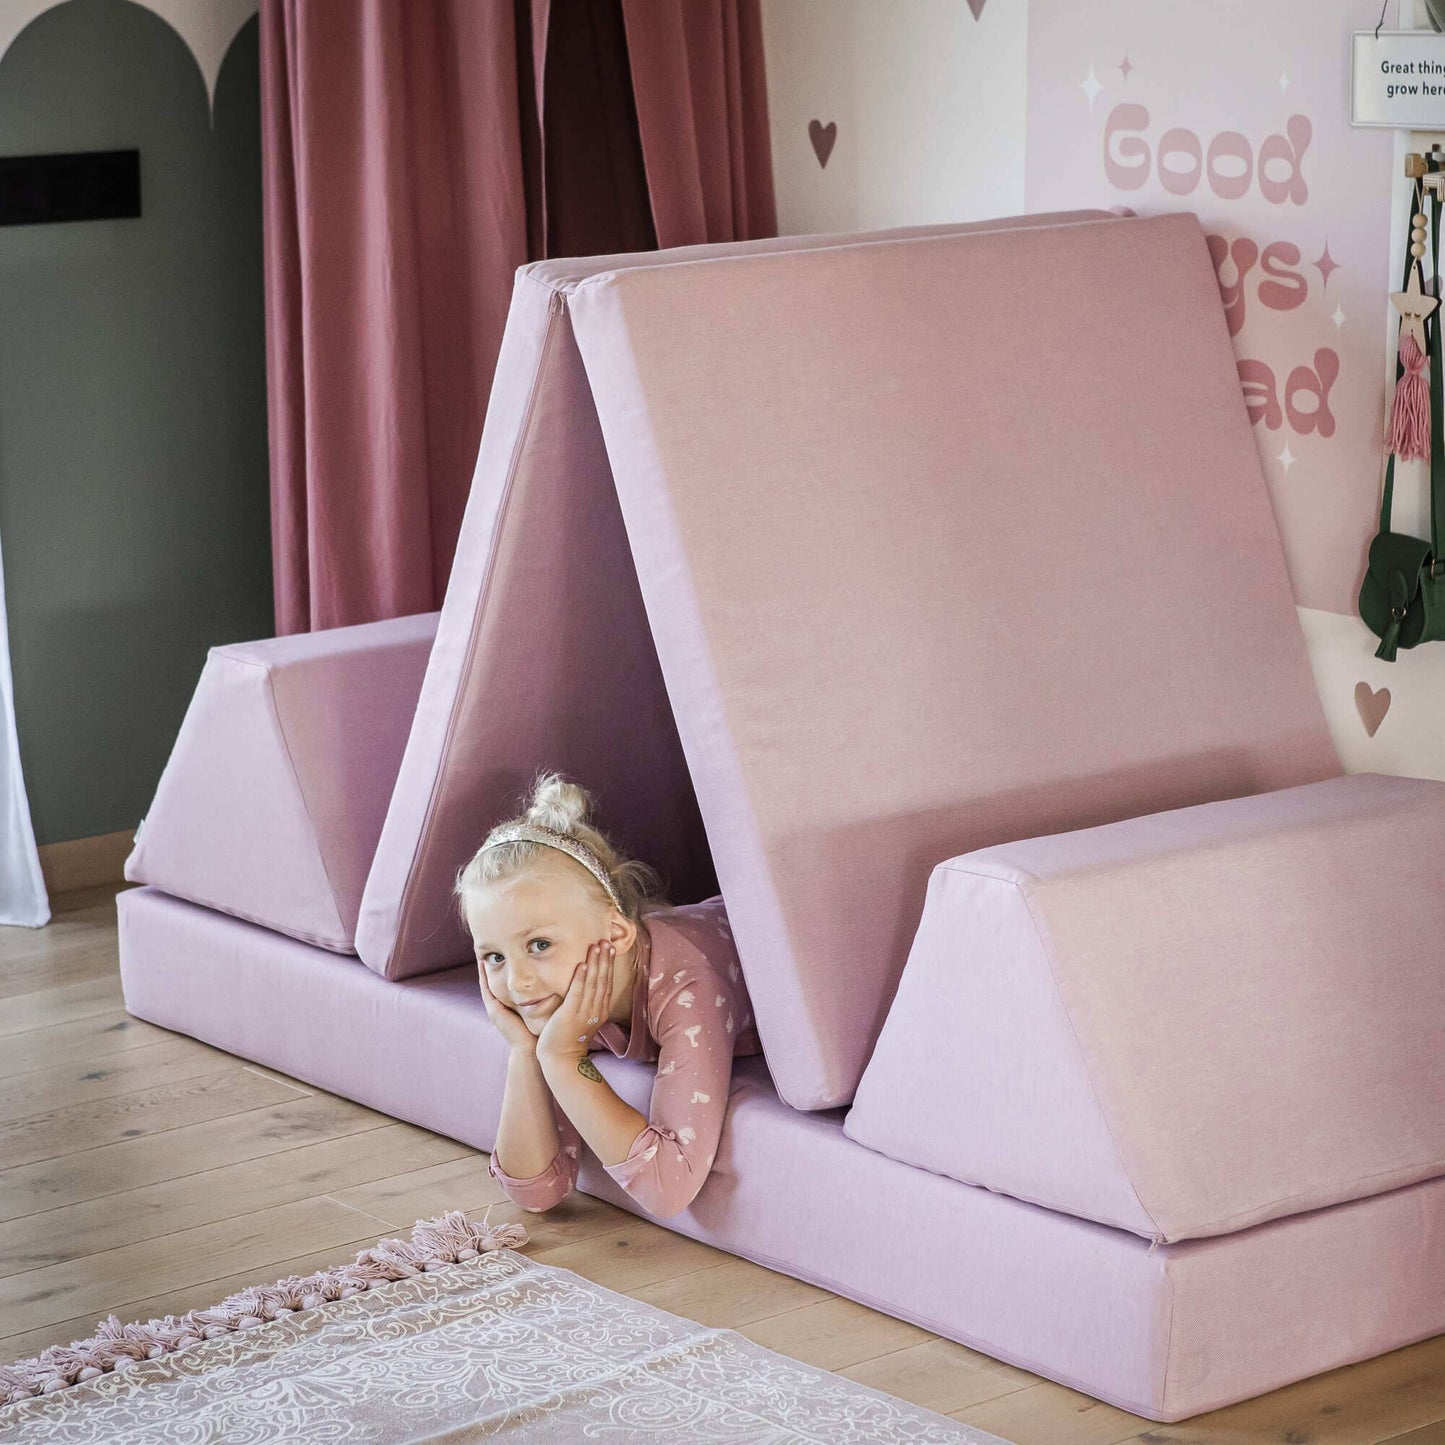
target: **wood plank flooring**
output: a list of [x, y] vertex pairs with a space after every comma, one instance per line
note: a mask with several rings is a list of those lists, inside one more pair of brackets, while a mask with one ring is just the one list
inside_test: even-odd
[[580, 1194], [548, 1216], [524, 1216], [501, 1196], [477, 1151], [126, 1015], [117, 973], [114, 886], [55, 896], [46, 929], [0, 928], [0, 1363], [88, 1334], [107, 1313], [128, 1321], [207, 1305], [246, 1285], [343, 1262], [381, 1236], [448, 1209], [492, 1210], [492, 1219], [526, 1219], [533, 1256], [707, 1325], [734, 1328], [769, 1347], [980, 1427], [1021, 1445], [1225, 1445], [1263, 1441], [1309, 1445], [1445, 1445], [1445, 1335], [1176, 1425], [1154, 1423], [816, 1288], [666, 1231]]

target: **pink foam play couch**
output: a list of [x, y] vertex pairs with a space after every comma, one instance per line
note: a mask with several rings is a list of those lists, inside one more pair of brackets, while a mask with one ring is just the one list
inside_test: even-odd
[[[519, 269], [464, 525], [441, 613], [213, 649], [130, 860], [118, 908], [124, 996], [132, 1013], [484, 1149], [493, 1144], [505, 1063], [450, 896], [455, 872], [540, 766], [558, 767], [597, 791], [602, 825], [668, 875], [676, 902], [724, 893], [766, 1054], [739, 1063], [715, 1171], [671, 1228], [851, 1297], [1150, 1418], [1174, 1421], [1445, 1330], [1445, 783], [1342, 771], [1321, 713], [1203, 235], [1195, 217], [1075, 214], [534, 263]], [[601, 1054], [600, 1067], [625, 1099], [646, 1109], [651, 1069]], [[593, 1159], [581, 1187], [633, 1208]]]

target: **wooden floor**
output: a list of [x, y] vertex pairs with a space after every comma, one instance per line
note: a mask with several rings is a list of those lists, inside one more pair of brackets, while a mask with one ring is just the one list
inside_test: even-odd
[[88, 1334], [111, 1311], [125, 1322], [205, 1306], [246, 1285], [343, 1262], [381, 1236], [453, 1207], [524, 1220], [533, 1237], [528, 1254], [710, 1326], [732, 1327], [769, 1347], [942, 1412], [1023, 1445], [1108, 1445], [1112, 1442], [1287, 1442], [1291, 1445], [1445, 1445], [1445, 1335], [1177, 1425], [1150, 1422], [818, 1289], [668, 1232], [583, 1195], [548, 1216], [524, 1216], [501, 1197], [476, 1151], [126, 1015], [117, 973], [113, 887], [55, 897], [46, 929], [0, 928], [0, 1364]]

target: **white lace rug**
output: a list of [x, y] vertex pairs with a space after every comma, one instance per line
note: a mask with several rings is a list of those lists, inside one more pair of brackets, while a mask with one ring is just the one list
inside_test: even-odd
[[344, 1445], [501, 1440], [509, 1442], [657, 1442], [846, 1445], [930, 1445], [935, 1442], [1005, 1445], [998, 1438], [766, 1350], [733, 1331], [705, 1328], [506, 1249], [361, 1292], [0, 1409], [0, 1441], [34, 1445], [247, 1445], [285, 1441]]

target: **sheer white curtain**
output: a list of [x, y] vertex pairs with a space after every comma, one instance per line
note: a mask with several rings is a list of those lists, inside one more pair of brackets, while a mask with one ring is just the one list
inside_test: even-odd
[[15, 716], [4, 585], [3, 558], [0, 558], [0, 713], [0, 826], [0, 925], [42, 926], [50, 921], [50, 907], [40, 867], [22, 773]]

